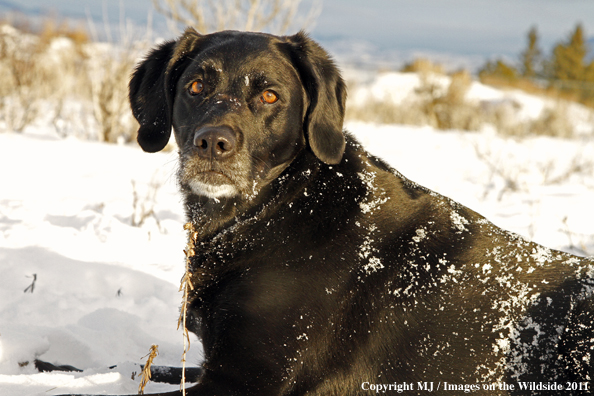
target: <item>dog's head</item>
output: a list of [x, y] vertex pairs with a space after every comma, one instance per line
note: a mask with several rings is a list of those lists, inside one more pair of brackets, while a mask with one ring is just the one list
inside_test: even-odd
[[180, 150], [180, 181], [183, 188], [193, 194], [214, 198], [252, 195], [282, 172], [302, 150], [309, 148], [323, 163], [332, 164], [340, 162], [346, 146], [342, 130], [346, 90], [339, 72], [325, 51], [303, 33], [282, 37], [264, 34], [227, 31], [203, 36], [189, 28], [177, 41], [167, 42], [152, 50], [134, 72], [130, 85], [130, 101], [134, 115], [139, 122], [138, 142], [145, 151], [155, 152], [164, 148], [168, 141], [172, 127]]

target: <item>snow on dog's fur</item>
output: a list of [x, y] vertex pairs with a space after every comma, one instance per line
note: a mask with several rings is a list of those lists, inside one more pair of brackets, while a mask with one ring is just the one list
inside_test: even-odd
[[[411, 182], [381, 160], [368, 154], [342, 127], [346, 92], [341, 76], [326, 52], [304, 34], [282, 37], [257, 33], [223, 32], [203, 36], [190, 29], [176, 41], [167, 42], [154, 49], [138, 67], [130, 84], [131, 105], [140, 126], [138, 141], [147, 152], [159, 151], [166, 145], [172, 127], [180, 150], [179, 180], [188, 219], [199, 234], [190, 268], [194, 290], [189, 297], [189, 328], [202, 339], [205, 357], [201, 373], [189, 395], [359, 395], [365, 393], [363, 383], [386, 384], [437, 381], [459, 384], [526, 382], [587, 382], [594, 374], [591, 356], [594, 343], [592, 298], [594, 262], [540, 246], [499, 228], [462, 205]], [[498, 394], [515, 394], [503, 389]]]

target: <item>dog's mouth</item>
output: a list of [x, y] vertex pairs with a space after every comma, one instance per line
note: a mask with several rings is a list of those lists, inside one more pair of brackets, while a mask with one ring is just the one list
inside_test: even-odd
[[218, 185], [233, 184], [231, 178], [224, 173], [220, 171], [212, 170], [202, 171], [198, 172], [194, 175], [194, 179], [198, 180], [204, 183], [212, 185]]
[[228, 176], [221, 172], [210, 170], [206, 171], [198, 172], [187, 182], [193, 193], [211, 198], [231, 197], [238, 194], [238, 190], [234, 183]]
[[260, 159], [252, 154], [248, 154], [246, 150], [222, 161], [213, 160], [209, 161], [196, 155], [191, 150], [187, 153], [181, 153], [178, 174], [178, 180], [187, 193], [212, 199], [240, 197], [247, 200], [255, 198], [259, 193], [261, 185], [269, 181], [271, 168], [266, 159]]

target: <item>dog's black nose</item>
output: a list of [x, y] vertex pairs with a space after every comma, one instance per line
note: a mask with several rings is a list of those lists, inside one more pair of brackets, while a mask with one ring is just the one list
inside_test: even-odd
[[216, 159], [221, 159], [234, 154], [236, 148], [237, 142], [234, 132], [229, 127], [221, 126], [209, 126], [201, 128], [195, 133], [194, 140], [194, 144], [198, 151], [198, 155], [203, 158]]

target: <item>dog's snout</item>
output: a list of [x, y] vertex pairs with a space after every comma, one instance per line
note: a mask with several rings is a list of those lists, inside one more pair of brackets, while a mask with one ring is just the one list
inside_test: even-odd
[[223, 126], [214, 127], [210, 126], [201, 128], [194, 134], [194, 145], [198, 151], [198, 155], [203, 158], [214, 159], [221, 159], [232, 155], [236, 152], [237, 140], [234, 133], [231, 128]]

